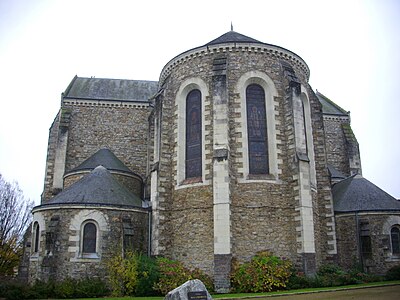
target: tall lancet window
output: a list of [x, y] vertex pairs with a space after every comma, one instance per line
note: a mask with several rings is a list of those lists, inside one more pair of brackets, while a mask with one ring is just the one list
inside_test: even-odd
[[39, 248], [40, 234], [40, 227], [37, 221], [36, 223], [35, 221], [34, 226], [34, 234], [33, 245], [34, 253], [35, 253], [39, 252]]
[[392, 227], [391, 232], [391, 236], [392, 254], [400, 255], [400, 231], [399, 227], [395, 226], [396, 227]]
[[185, 169], [186, 178], [197, 178], [202, 176], [202, 126], [201, 119], [202, 121], [201, 108], [201, 92], [197, 89], [192, 91], [187, 95], [186, 102], [186, 150]]
[[269, 173], [268, 150], [267, 130], [265, 100], [265, 93], [263, 88], [257, 84], [252, 84], [247, 87], [246, 93], [247, 122], [249, 165], [249, 173], [256, 175]]
[[83, 249], [82, 253], [95, 253], [96, 251], [96, 241], [97, 229], [95, 224], [91, 222], [89, 222], [84, 225], [83, 230], [83, 243], [82, 247]]

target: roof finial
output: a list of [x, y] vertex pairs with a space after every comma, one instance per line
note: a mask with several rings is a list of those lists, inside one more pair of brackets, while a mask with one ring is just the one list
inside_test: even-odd
[[231, 20], [231, 31], [233, 31], [233, 25]]

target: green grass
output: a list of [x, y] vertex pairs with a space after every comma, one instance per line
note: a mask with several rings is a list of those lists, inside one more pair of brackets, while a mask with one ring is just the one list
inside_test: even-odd
[[[312, 288], [292, 290], [287, 290], [275, 292], [263, 293], [249, 293], [227, 294], [214, 294], [211, 296], [215, 299], [237, 299], [247, 297], [274, 296], [272, 295], [286, 295], [304, 293], [309, 293], [323, 291], [327, 291], [338, 290], [359, 288], [379, 286], [398, 284], [400, 284], [400, 280], [395, 281], [387, 281], [358, 284], [343, 286], [332, 287], [316, 288]], [[165, 297], [110, 297], [106, 298], [100, 298], [103, 300], [139, 300], [143, 299], [150, 300], [163, 300]], [[81, 300], [93, 299], [94, 298], [78, 299]]]

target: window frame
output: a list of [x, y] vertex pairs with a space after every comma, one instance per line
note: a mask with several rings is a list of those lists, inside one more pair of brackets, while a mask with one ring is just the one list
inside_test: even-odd
[[[284, 143], [278, 135], [279, 132], [277, 126], [278, 122], [277, 117], [279, 114], [279, 103], [280, 99], [274, 81], [264, 72], [256, 70], [252, 70], [245, 73], [239, 78], [235, 86], [235, 90], [237, 97], [234, 98], [235, 105], [237, 106], [234, 110], [236, 114], [235, 118], [238, 125], [237, 132], [240, 133], [236, 140], [239, 145], [237, 152], [242, 153], [242, 157], [237, 157], [238, 169], [239, 174], [238, 179], [238, 183], [254, 183], [259, 182], [280, 183], [279, 175], [283, 173], [279, 165], [282, 162], [278, 159], [279, 145]], [[268, 152], [269, 170], [269, 174], [265, 175], [252, 176], [249, 172], [247, 125], [246, 90], [246, 87], [251, 84], [258, 84], [264, 89], [265, 97], [265, 105], [267, 125]]]
[[[90, 220], [86, 220], [81, 224], [80, 237], [80, 257], [85, 258], [99, 258], [98, 252], [99, 244], [99, 227], [96, 221], [91, 219]], [[94, 225], [96, 231], [95, 232], [95, 241], [94, 252], [85, 252], [85, 229], [88, 224], [90, 224]]]
[[[175, 98], [175, 104], [177, 108], [175, 112], [176, 117], [174, 123], [177, 129], [174, 129], [175, 134], [175, 147], [176, 161], [173, 168], [175, 173], [174, 180], [175, 190], [196, 186], [201, 186], [211, 184], [211, 179], [207, 178], [210, 174], [210, 170], [205, 167], [212, 163], [212, 158], [207, 158], [205, 153], [207, 152], [206, 136], [211, 132], [206, 129], [206, 125], [210, 125], [210, 121], [206, 119], [209, 113], [205, 106], [210, 104], [209, 95], [209, 88], [205, 81], [198, 77], [190, 77], [183, 81], [179, 88]], [[186, 130], [186, 97], [193, 89], [198, 89], [201, 93], [201, 131], [202, 153], [201, 155], [202, 173], [201, 177], [186, 179]]]
[[[400, 256], [400, 226], [397, 224], [390, 228], [390, 243], [391, 251], [392, 255], [396, 256]], [[398, 248], [396, 252], [395, 253], [394, 246], [395, 241], [393, 241], [393, 230], [397, 230], [397, 248]]]
[[[196, 180], [201, 181], [203, 173], [202, 169], [203, 161], [202, 155], [203, 151], [203, 147], [202, 138], [203, 134], [202, 125], [202, 93], [198, 88], [194, 88], [189, 91], [186, 97], [185, 114], [185, 180]], [[196, 110], [198, 113], [197, 118], [197, 122], [193, 124], [191, 116]], [[195, 143], [190, 143], [189, 139], [193, 135], [197, 135], [198, 137]], [[195, 170], [191, 170], [192, 164], [194, 160], [198, 161], [197, 166]], [[196, 133], [191, 130], [194, 126]]]
[[[246, 86], [246, 113], [247, 130], [248, 154], [249, 176], [260, 176], [270, 174], [269, 167], [268, 125], [266, 106], [265, 91], [261, 85], [256, 83], [252, 83]], [[262, 161], [263, 167], [258, 169], [254, 165], [260, 165], [256, 162], [258, 156], [261, 160], [264, 155], [266, 161]], [[262, 153], [259, 151], [257, 152], [256, 146], [252, 147], [251, 145], [255, 145], [258, 144], [263, 146]], [[255, 113], [249, 114], [250, 111]], [[254, 126], [250, 126], [250, 124], [254, 124]], [[254, 127], [258, 125], [258, 129]]]
[[35, 221], [33, 227], [33, 233], [32, 242], [33, 248], [32, 246], [33, 252], [33, 254], [39, 255], [38, 254], [40, 251], [40, 225], [38, 221]]

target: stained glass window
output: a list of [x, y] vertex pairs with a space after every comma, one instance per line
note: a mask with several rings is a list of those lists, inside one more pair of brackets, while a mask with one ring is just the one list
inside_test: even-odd
[[247, 87], [246, 92], [247, 121], [248, 133], [248, 143], [249, 165], [249, 174], [269, 174], [268, 152], [267, 131], [266, 120], [265, 97], [264, 89], [260, 85], [252, 84]]
[[39, 250], [39, 244], [40, 232], [40, 228], [38, 223], [36, 222], [35, 221], [34, 230], [34, 252], [38, 252]]
[[391, 230], [391, 238], [392, 250], [392, 254], [400, 254], [400, 229], [397, 227], [393, 227]]
[[202, 131], [201, 129], [202, 125], [201, 121], [202, 117], [201, 112], [201, 92], [198, 90], [192, 90], [188, 95], [186, 99], [186, 159], [185, 163], [186, 169], [186, 178], [194, 178], [202, 176]]
[[96, 251], [96, 233], [97, 229], [95, 224], [89, 222], [84, 225], [83, 234], [83, 253], [95, 253]]

